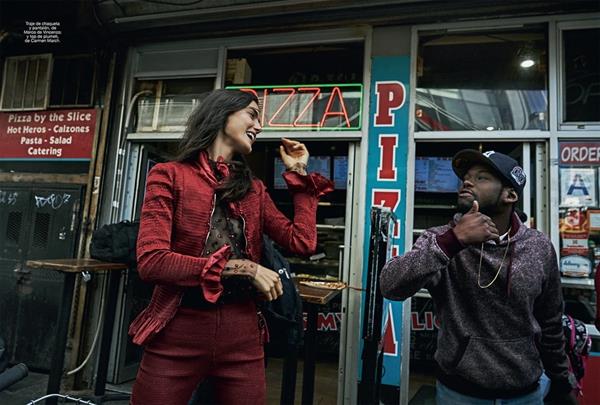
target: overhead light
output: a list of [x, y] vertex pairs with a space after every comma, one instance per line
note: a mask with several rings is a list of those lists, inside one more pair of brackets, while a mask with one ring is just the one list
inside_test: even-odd
[[524, 69], [528, 69], [532, 67], [536, 64], [539, 57], [539, 51], [535, 49], [532, 43], [529, 43], [518, 49], [517, 54], [517, 60], [520, 67]]
[[520, 66], [523, 68], [527, 69], [533, 66], [534, 66], [535, 62], [532, 58], [529, 57], [524, 59], [520, 62]]

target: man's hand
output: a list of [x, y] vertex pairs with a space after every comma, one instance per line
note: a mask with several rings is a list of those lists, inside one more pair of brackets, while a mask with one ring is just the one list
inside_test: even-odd
[[269, 302], [276, 299], [283, 294], [283, 289], [281, 280], [278, 273], [272, 270], [266, 268], [260, 265], [257, 265], [256, 275], [252, 281], [252, 284], [256, 287], [258, 291], [262, 293]]
[[495, 240], [499, 238], [499, 232], [494, 222], [487, 216], [479, 212], [479, 203], [475, 200], [470, 210], [465, 214], [461, 218], [453, 229], [454, 232], [458, 240], [464, 245], [480, 244], [481, 243], [490, 240]]

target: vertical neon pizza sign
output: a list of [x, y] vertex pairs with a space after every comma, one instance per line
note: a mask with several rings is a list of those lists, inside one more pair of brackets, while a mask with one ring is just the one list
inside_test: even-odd
[[[371, 226], [369, 212], [371, 206], [382, 206], [391, 209], [397, 218], [391, 238], [391, 255], [403, 254], [405, 237], [402, 224], [406, 215], [406, 194], [408, 147], [409, 143], [408, 105], [410, 70], [410, 58], [406, 56], [376, 56], [372, 58], [369, 108], [370, 114], [368, 136], [368, 146], [365, 229], [365, 235], [369, 234]], [[382, 321], [382, 333], [385, 373], [382, 377], [382, 384], [399, 386], [401, 381], [400, 373], [403, 353], [402, 344], [405, 331], [402, 324], [404, 309], [403, 303], [384, 300], [384, 311]], [[365, 237], [363, 269], [368, 267], [369, 240]], [[363, 284], [367, 275], [363, 274]]]

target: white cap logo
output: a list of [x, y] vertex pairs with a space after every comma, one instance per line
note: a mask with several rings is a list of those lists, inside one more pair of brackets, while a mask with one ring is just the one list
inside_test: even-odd
[[525, 183], [526, 179], [526, 176], [523, 170], [520, 166], [515, 166], [511, 171], [511, 175], [518, 185], [521, 186]]
[[496, 153], [495, 151], [491, 150], [492, 151], [487, 151], [483, 153], [484, 156], [488, 158], [492, 155]]

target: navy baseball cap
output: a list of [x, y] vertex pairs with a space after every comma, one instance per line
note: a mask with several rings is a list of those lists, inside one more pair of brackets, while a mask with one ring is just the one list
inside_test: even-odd
[[503, 182], [509, 184], [521, 197], [526, 181], [526, 176], [523, 169], [515, 159], [505, 154], [493, 151], [487, 151], [482, 153], [473, 149], [466, 149], [458, 152], [452, 159], [452, 167], [457, 176], [462, 179], [467, 171], [475, 164], [482, 164], [489, 167], [500, 177]]

